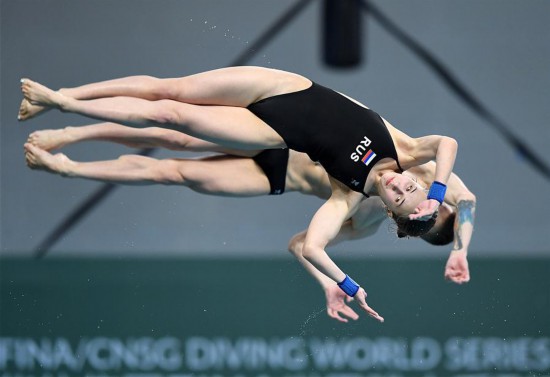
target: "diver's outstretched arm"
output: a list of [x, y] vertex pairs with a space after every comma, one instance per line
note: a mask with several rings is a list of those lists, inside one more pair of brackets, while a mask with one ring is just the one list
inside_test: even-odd
[[445, 201], [455, 206], [457, 211], [454, 224], [454, 241], [453, 248], [447, 262], [444, 274], [445, 278], [459, 284], [465, 283], [470, 280], [469, 268], [467, 258], [469, 245], [473, 234], [474, 228], [476, 204], [476, 197], [466, 186], [459, 177], [453, 174], [449, 180], [448, 193]]

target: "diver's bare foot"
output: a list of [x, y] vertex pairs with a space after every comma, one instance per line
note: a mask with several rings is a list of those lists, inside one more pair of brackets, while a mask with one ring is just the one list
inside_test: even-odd
[[25, 143], [24, 146], [26, 163], [30, 169], [42, 170], [68, 176], [70, 165], [75, 163], [62, 153], [59, 153], [54, 155], [29, 143]]
[[49, 108], [37, 105], [32, 105], [28, 100], [24, 98], [21, 103], [18, 114], [18, 120], [23, 121], [30, 119], [41, 114], [49, 109]]
[[61, 148], [62, 147], [75, 141], [75, 140], [71, 135], [72, 128], [68, 127], [63, 129], [41, 130], [33, 132], [28, 136], [27, 142], [45, 151], [49, 151]]
[[21, 79], [21, 89], [24, 96], [32, 105], [37, 105], [47, 107], [58, 107], [60, 104], [60, 100], [64, 96], [60, 93], [52, 90], [43, 85], [26, 78]]

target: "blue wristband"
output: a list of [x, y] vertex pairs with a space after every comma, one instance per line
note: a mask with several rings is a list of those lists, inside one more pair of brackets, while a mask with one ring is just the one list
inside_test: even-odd
[[360, 286], [347, 275], [346, 275], [345, 279], [337, 285], [349, 296], [352, 297], [356, 296], [355, 295], [358, 291]]
[[441, 204], [443, 203], [446, 190], [447, 186], [444, 184], [440, 182], [436, 181], [434, 181], [431, 186], [429, 191], [428, 194], [427, 198], [436, 200]]

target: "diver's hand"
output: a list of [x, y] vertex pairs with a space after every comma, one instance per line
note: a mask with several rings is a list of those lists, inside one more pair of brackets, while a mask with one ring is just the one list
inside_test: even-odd
[[413, 213], [409, 215], [409, 220], [416, 220], [425, 221], [429, 220], [432, 216], [438, 209], [440, 204], [437, 200], [432, 199], [428, 199], [421, 202], [415, 209]]
[[352, 299], [336, 285], [331, 285], [326, 287], [325, 288], [325, 293], [327, 304], [327, 313], [330, 317], [335, 319], [341, 322], [347, 323], [349, 318], [353, 320], [358, 320], [359, 316], [351, 307], [346, 304], [346, 299], [349, 303]]
[[381, 322], [384, 322], [384, 318], [382, 317], [366, 303], [366, 298], [367, 294], [365, 290], [363, 288], [359, 288], [359, 289], [353, 299], [358, 302], [359, 306], [363, 309], [368, 313], [368, 315]]
[[445, 269], [444, 278], [458, 284], [467, 283], [470, 279], [469, 268], [466, 253], [464, 250], [453, 250], [450, 255], [446, 264]]

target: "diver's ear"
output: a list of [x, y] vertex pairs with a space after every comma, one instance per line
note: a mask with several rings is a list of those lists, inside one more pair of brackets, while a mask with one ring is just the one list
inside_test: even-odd
[[386, 206], [384, 206], [385, 212], [386, 210], [386, 216], [387, 214], [388, 218], [393, 219], [393, 212]]

